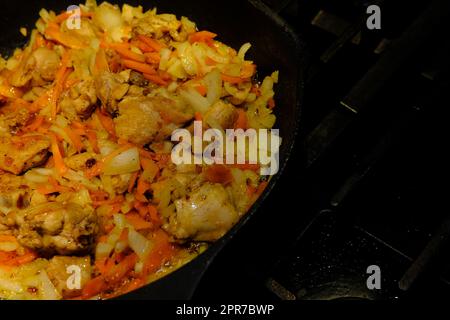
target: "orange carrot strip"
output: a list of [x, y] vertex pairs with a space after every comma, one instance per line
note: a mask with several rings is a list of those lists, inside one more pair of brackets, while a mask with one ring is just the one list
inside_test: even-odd
[[162, 49], [165, 48], [165, 45], [156, 40], [146, 36], [142, 35], [138, 35], [137, 37], [138, 39], [146, 44], [153, 49], [158, 52]]
[[162, 221], [158, 213], [156, 206], [152, 205], [149, 205], [147, 209], [151, 219], [154, 223], [156, 227], [159, 227], [162, 223]]
[[168, 82], [163, 79], [158, 75], [144, 73], [143, 76], [148, 80], [156, 84], [163, 86], [167, 86], [168, 84]]
[[160, 54], [157, 52], [146, 52], [148, 53], [144, 53], [147, 62], [153, 64], [159, 64], [159, 63], [161, 59]]
[[123, 61], [123, 65], [128, 68], [131, 69], [138, 71], [145, 74], [149, 74], [153, 75], [156, 74], [156, 70], [151, 66], [147, 64], [131, 60], [124, 59]]
[[33, 122], [27, 126], [25, 128], [26, 131], [34, 131], [38, 129], [44, 122], [45, 118], [42, 116], [37, 116]]
[[98, 154], [100, 151], [98, 144], [97, 136], [94, 130], [86, 130], [86, 136], [92, 147], [94, 152]]
[[55, 167], [60, 175], [64, 175], [67, 171], [68, 170], [64, 163], [63, 158], [61, 154], [57, 140], [57, 138], [55, 134], [51, 133], [50, 135], [51, 139], [51, 151], [53, 155], [53, 159], [54, 161]]
[[48, 37], [65, 46], [74, 49], [82, 49], [86, 47], [86, 45], [81, 41], [77, 38], [73, 37], [66, 33], [63, 33], [58, 25], [53, 23], [49, 23], [49, 24], [45, 31], [45, 35]]
[[207, 31], [200, 31], [190, 35], [188, 39], [190, 43], [199, 42], [203, 42], [209, 44], [210, 44], [214, 41], [213, 40], [217, 35], [217, 34]]
[[238, 114], [238, 116], [234, 126], [235, 129], [247, 129], [248, 125], [247, 115], [245, 111], [245, 110], [237, 108]]
[[156, 50], [144, 42], [140, 40], [137, 40], [135, 44], [141, 51], [145, 53], [153, 52]]
[[105, 51], [103, 48], [99, 48], [99, 49], [96, 55], [95, 62], [95, 73], [97, 74], [101, 72], [102, 71], [109, 71], [109, 66]]
[[147, 221], [140, 217], [140, 215], [136, 213], [130, 213], [125, 216], [128, 222], [137, 230], [149, 229], [153, 227], [153, 225], [152, 223]]
[[143, 63], [144, 62], [146, 61], [146, 57], [144, 55], [137, 53], [134, 52], [128, 49], [123, 48], [118, 46], [117, 45], [114, 49], [123, 57], [130, 60]]
[[9, 235], [0, 235], [0, 242], [17, 242], [17, 240], [15, 236]]
[[256, 70], [256, 65], [254, 64], [244, 64], [241, 70], [240, 78], [247, 79], [251, 77], [255, 74]]
[[116, 136], [115, 127], [114, 129], [114, 124], [113, 120], [109, 116], [97, 109], [96, 112], [95, 112], [100, 122], [103, 127], [111, 136], [115, 138]]
[[195, 112], [194, 117], [196, 121], [202, 121], [203, 117], [203, 116], [200, 112], [196, 111], [198, 112]]
[[203, 96], [205, 96], [207, 93], [207, 87], [204, 85], [199, 85], [194, 88], [198, 91], [196, 92], [198, 92]]
[[139, 173], [139, 171], [138, 171], [134, 173], [133, 173], [129, 181], [128, 187], [127, 191], [129, 192], [127, 193], [131, 193], [134, 187], [134, 186], [136, 183]]
[[232, 84], [239, 84], [243, 82], [244, 80], [242, 78], [238, 77], [230, 76], [222, 73], [221, 76], [223, 81], [228, 82]]
[[77, 152], [81, 152], [84, 148], [81, 138], [75, 131], [70, 129], [69, 127], [66, 127], [63, 129], [69, 137], [77, 151]]

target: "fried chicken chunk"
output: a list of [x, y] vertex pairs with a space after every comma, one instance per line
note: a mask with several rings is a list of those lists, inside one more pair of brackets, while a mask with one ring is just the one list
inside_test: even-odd
[[193, 191], [187, 196], [175, 201], [176, 212], [170, 216], [165, 228], [174, 238], [179, 240], [190, 239], [198, 241], [213, 241], [218, 239], [226, 233], [239, 219], [239, 215], [231, 203], [228, 193], [223, 186], [219, 184], [205, 183]]
[[57, 253], [63, 255], [75, 254], [88, 252], [93, 246], [98, 228], [96, 212], [92, 209], [83, 207], [74, 203], [70, 203], [64, 204], [56, 202], [47, 202], [19, 211], [12, 213], [16, 228], [18, 241], [24, 246], [48, 255]]
[[15, 174], [20, 174], [29, 169], [40, 165], [46, 161], [49, 154], [48, 150], [50, 146], [50, 140], [46, 136], [38, 134], [32, 134], [19, 137], [8, 138], [4, 137], [0, 137], [0, 169]]

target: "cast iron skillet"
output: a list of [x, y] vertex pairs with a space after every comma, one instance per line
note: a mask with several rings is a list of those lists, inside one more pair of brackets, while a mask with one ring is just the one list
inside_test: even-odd
[[[278, 174], [273, 177], [265, 191], [246, 216], [223, 237], [212, 245], [201, 255], [180, 269], [157, 281], [119, 298], [126, 299], [183, 299], [190, 298], [203, 274], [219, 251], [257, 211], [276, 183], [287, 161], [295, 141], [300, 113], [300, 99], [303, 88], [302, 82], [304, 61], [300, 54], [304, 55], [306, 48], [284, 21], [258, 0], [228, 0], [224, 1], [202, 0], [156, 0], [138, 1], [132, 0], [118, 1], [112, 0], [111, 3], [142, 4], [145, 10], [156, 6], [160, 12], [174, 13], [179, 17], [183, 15], [189, 17], [198, 24], [199, 29], [213, 31], [219, 35], [218, 39], [236, 48], [249, 41], [253, 44], [248, 56], [258, 64], [259, 77], [262, 78], [276, 69], [280, 71], [280, 81], [276, 88], [276, 112], [277, 120], [275, 128], [279, 128], [283, 141], [280, 151], [280, 169]], [[69, 5], [76, 4], [85, 0], [32, 0], [26, 1], [14, 0], [12, 1], [2, 1], [0, 5], [0, 53], [4, 55], [10, 54], [12, 49], [25, 45], [26, 39], [19, 34], [19, 28], [24, 26], [31, 30], [38, 17], [38, 12], [42, 7], [59, 12], [66, 9]]]

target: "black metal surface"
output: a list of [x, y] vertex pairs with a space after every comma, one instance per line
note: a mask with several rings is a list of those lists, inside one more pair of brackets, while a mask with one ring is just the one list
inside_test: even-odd
[[[280, 183], [281, 190], [276, 190], [269, 196], [261, 214], [245, 226], [246, 231], [234, 238], [207, 271], [194, 297], [214, 300], [230, 297], [273, 300], [282, 299], [411, 299], [450, 298], [450, 257], [444, 243], [446, 232], [446, 179], [445, 146], [449, 135], [444, 106], [448, 105], [449, 76], [446, 55], [450, 41], [440, 18], [418, 30], [409, 27], [419, 24], [431, 11], [440, 16], [449, 15], [446, 1], [435, 2], [423, 1], [384, 1], [382, 7], [382, 30], [373, 32], [363, 29], [356, 39], [348, 39], [325, 61], [320, 58], [341, 36], [323, 26], [333, 25], [334, 21], [323, 21], [317, 24], [312, 23], [319, 12], [323, 11], [352, 25], [364, 18], [365, 7], [372, 1], [343, 0], [338, 2], [329, 0], [310, 1], [298, 0], [298, 25], [312, 53], [311, 66], [306, 83], [300, 140], [306, 153], [295, 152]], [[365, 284], [367, 277], [366, 268], [374, 263], [381, 268], [382, 290], [368, 290]], [[350, 92], [357, 92], [362, 102], [353, 105], [364, 106], [356, 113], [340, 104]], [[356, 86], [377, 66], [378, 79], [375, 88]], [[413, 284], [405, 292], [397, 285], [409, 268], [413, 270], [409, 279]], [[222, 266], [231, 260], [241, 261], [239, 267]], [[396, 63], [382, 66], [378, 61], [393, 58]], [[420, 259], [423, 250], [431, 259]]]
[[[212, 1], [203, 0], [192, 2], [180, 0], [162, 1], [151, 1], [151, 7], [157, 7], [160, 12], [168, 12], [186, 16], [197, 22], [200, 29], [212, 30], [220, 35], [220, 39], [232, 46], [237, 47], [246, 42], [252, 42], [253, 49], [249, 52], [249, 56], [258, 66], [259, 76], [268, 75], [276, 69], [282, 74], [277, 89], [277, 107], [284, 112], [276, 112], [277, 120], [275, 127], [280, 129], [280, 136], [284, 138], [280, 151], [280, 172], [272, 179], [263, 194], [243, 219], [221, 239], [215, 243], [203, 254], [190, 263], [162, 279], [122, 297], [126, 299], [185, 299], [191, 297], [204, 272], [219, 251], [223, 248], [251, 217], [255, 215], [264, 200], [274, 187], [286, 164], [295, 142], [300, 114], [300, 101], [302, 89], [302, 70], [306, 62], [300, 53], [305, 50], [304, 45], [286, 23], [263, 3], [257, 0], [242, 1], [234, 0], [219, 3]], [[3, 18], [0, 22], [0, 49], [2, 54], [7, 55], [16, 47], [23, 45], [26, 40], [19, 35], [19, 28], [24, 26], [31, 29], [42, 7], [59, 12], [74, 3], [70, 0], [64, 1], [46, 0], [37, 2], [32, 0], [17, 2], [1, 2], [0, 9]], [[145, 9], [151, 9], [146, 2], [129, 0], [131, 1], [108, 1], [114, 3], [142, 4]], [[286, 6], [280, 6], [277, 10], [282, 10]], [[23, 9], [26, 2], [26, 10]]]

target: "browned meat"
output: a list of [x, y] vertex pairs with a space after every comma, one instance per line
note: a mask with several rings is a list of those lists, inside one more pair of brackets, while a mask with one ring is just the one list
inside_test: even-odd
[[56, 202], [48, 202], [27, 208], [27, 209], [15, 212], [11, 214], [15, 222], [18, 240], [22, 245], [48, 255], [56, 253], [64, 255], [88, 252], [93, 246], [98, 228], [97, 217], [94, 210], [89, 208], [85, 208], [73, 203], [64, 204]]
[[119, 137], [139, 145], [143, 145], [153, 140], [162, 126], [163, 122], [158, 112], [154, 110], [152, 100], [148, 98], [129, 98], [122, 101], [119, 105], [119, 116], [114, 119], [116, 132]]
[[0, 115], [0, 136], [8, 136], [17, 132], [19, 128], [27, 124], [31, 117], [29, 111], [25, 108], [19, 108], [11, 112], [5, 112], [5, 114]]
[[[91, 269], [90, 258], [89, 256], [83, 257], [55, 256], [50, 260], [46, 271], [53, 284], [60, 294], [65, 298], [72, 298], [81, 294], [81, 290], [91, 277]], [[71, 275], [75, 275], [74, 267], [81, 272], [80, 275], [80, 282], [78, 283], [75, 277], [69, 278]], [[76, 288], [79, 283], [79, 289]], [[70, 285], [69, 289], [68, 281]]]
[[0, 173], [0, 206], [5, 208], [12, 209], [23, 209], [29, 205], [31, 196], [29, 187], [26, 184], [23, 177], [7, 173]]
[[192, 119], [192, 115], [179, 110], [174, 100], [161, 97], [146, 97], [144, 98], [125, 98], [119, 105], [119, 116], [114, 119], [116, 131], [119, 137], [139, 145], [144, 145], [151, 142], [164, 139], [171, 134], [173, 130]]
[[201, 241], [212, 241], [216, 240], [225, 234], [238, 220], [239, 216], [232, 204], [230, 200], [227, 192], [222, 185], [217, 184], [206, 183], [194, 190], [186, 197], [175, 201], [176, 212], [168, 218], [168, 222], [164, 227], [174, 238], [179, 240], [190, 239]]
[[56, 52], [45, 47], [41, 47], [32, 52], [13, 75], [10, 80], [11, 84], [14, 86], [21, 87], [26, 85], [31, 79], [33, 85], [41, 85], [54, 80], [55, 76], [60, 64], [60, 59]]
[[77, 171], [83, 170], [83, 171], [90, 168], [94, 166], [99, 159], [99, 156], [93, 153], [89, 152], [84, 152], [64, 159], [65, 164], [70, 168]]
[[211, 127], [221, 129], [233, 128], [235, 122], [238, 116], [237, 110], [233, 105], [225, 103], [223, 101], [219, 101], [210, 107], [206, 113], [205, 112], [204, 118], [205, 122]]
[[101, 101], [103, 105], [110, 114], [114, 114], [118, 108], [118, 103], [125, 95], [129, 89], [129, 85], [126, 81], [121, 75], [108, 72], [104, 71], [95, 78], [95, 85], [97, 96]]
[[19, 174], [33, 167], [41, 165], [48, 157], [48, 150], [50, 146], [50, 141], [45, 135], [32, 134], [34, 135], [26, 135], [19, 137], [10, 138], [0, 137], [0, 169], [15, 174]]
[[82, 80], [70, 89], [67, 93], [63, 98], [60, 103], [61, 109], [69, 118], [74, 118], [76, 115], [82, 119], [88, 119], [92, 113], [95, 109], [97, 100], [96, 92], [94, 82], [93, 80]]

